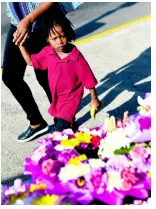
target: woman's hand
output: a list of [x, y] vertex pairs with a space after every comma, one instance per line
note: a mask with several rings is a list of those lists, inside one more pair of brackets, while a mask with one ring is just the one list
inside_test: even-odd
[[30, 20], [26, 17], [25, 18], [21, 20], [17, 26], [17, 29], [13, 35], [14, 39], [13, 37], [13, 43], [14, 41], [16, 45], [23, 45], [23, 44], [25, 41], [29, 36], [29, 29], [31, 24]]
[[56, 4], [56, 2], [46, 2], [42, 3], [30, 13], [24, 18], [20, 21], [17, 27], [17, 29], [13, 36], [14, 37], [13, 39], [13, 43], [14, 41], [16, 45], [23, 45], [23, 44], [28, 37], [30, 27], [32, 23], [34, 23], [37, 18], [47, 10], [54, 4]]

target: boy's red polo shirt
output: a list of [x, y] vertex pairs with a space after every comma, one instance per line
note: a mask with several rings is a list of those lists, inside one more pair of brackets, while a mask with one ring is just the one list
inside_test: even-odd
[[79, 50], [74, 46], [73, 51], [61, 60], [55, 51], [51, 46], [48, 46], [44, 48], [38, 54], [34, 54], [31, 56], [32, 60], [32, 64], [35, 69], [39, 69], [44, 70], [48, 69], [48, 76], [49, 84], [52, 95], [52, 104], [50, 105], [49, 112], [52, 116], [64, 119], [70, 122], [72, 122], [78, 109], [80, 103], [83, 97], [84, 87], [88, 89], [95, 87], [97, 83], [97, 81], [90, 67], [85, 59]]

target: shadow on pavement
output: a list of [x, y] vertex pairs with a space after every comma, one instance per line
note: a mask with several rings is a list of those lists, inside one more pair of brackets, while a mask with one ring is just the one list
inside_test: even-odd
[[[10, 185], [10, 186], [14, 184], [14, 179], [15, 181], [18, 177], [19, 178], [23, 181], [27, 181], [31, 179], [30, 176], [24, 176], [24, 174], [20, 174], [16, 176], [11, 178], [6, 179], [1, 181], [1, 184], [6, 185], [4, 184]], [[53, 125], [49, 125], [49, 129], [48, 130], [44, 135], [52, 132], [54, 128], [54, 123]], [[40, 136], [44, 136], [42, 135], [40, 135], [38, 136], [32, 140], [30, 141], [32, 141], [40, 137]], [[31, 142], [27, 142], [25, 143], [29, 143]]]
[[[104, 106], [101, 107], [98, 112], [100, 111], [115, 100], [117, 96], [124, 92], [126, 90], [134, 93], [133, 97], [129, 100], [120, 106], [112, 110], [107, 112], [109, 115], [113, 115], [116, 117], [122, 117], [123, 112], [127, 110], [129, 110], [129, 114], [133, 114], [136, 113], [138, 104], [137, 103], [137, 96], [145, 97], [144, 96], [146, 92], [151, 92], [151, 83], [150, 81], [141, 83], [142, 84], [136, 84], [144, 79], [148, 78], [151, 74], [151, 48], [148, 48], [140, 54], [140, 56], [115, 71], [112, 72], [108, 74], [100, 81], [102, 82], [100, 86], [96, 88], [98, 96], [99, 96], [111, 88], [114, 87], [106, 96], [102, 98], [103, 103], [104, 101]], [[77, 120], [78, 125], [82, 124], [90, 119], [90, 113], [89, 110], [86, 114]], [[85, 96], [82, 101], [80, 106], [79, 111], [85, 106], [88, 105], [88, 109], [89, 109], [90, 97], [90, 95]]]
[[[79, 38], [93, 32], [94, 31], [105, 25], [107, 23], [101, 22], [97, 22], [101, 19], [109, 15], [110, 15], [115, 12], [119, 10], [120, 9], [122, 9], [127, 7], [132, 6], [138, 2], [125, 2], [115, 9], [109, 11], [105, 13], [97, 18], [82, 26], [75, 30], [76, 34], [76, 37]], [[82, 5], [83, 7], [83, 4]]]
[[15, 180], [20, 178], [23, 182], [28, 181], [32, 178], [29, 176], [24, 176], [24, 174], [19, 174], [19, 175], [9, 178], [5, 180], [2, 180], [1, 183], [3, 185], [7, 185], [12, 186], [13, 185]]

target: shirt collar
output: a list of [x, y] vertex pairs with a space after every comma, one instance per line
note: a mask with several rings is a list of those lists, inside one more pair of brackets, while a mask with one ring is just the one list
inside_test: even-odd
[[[74, 46], [70, 54], [68, 55], [66, 55], [68, 56], [64, 58], [61, 60], [60, 58], [60, 62], [65, 62], [63, 61], [67, 62], [68, 60], [77, 61], [79, 57], [80, 52], [79, 51], [76, 46]], [[46, 50], [47, 51], [49, 55], [53, 55], [58, 56], [55, 50], [50, 46], [48, 46]]]

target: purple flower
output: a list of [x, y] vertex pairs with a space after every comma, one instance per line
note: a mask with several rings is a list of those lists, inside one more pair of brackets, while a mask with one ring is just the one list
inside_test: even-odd
[[78, 148], [83, 149], [87, 149], [88, 148], [88, 144], [86, 143], [81, 143], [78, 147]]
[[130, 165], [134, 168], [136, 168], [138, 173], [144, 172], [144, 173], [152, 171], [151, 170], [151, 157], [150, 157], [146, 159], [142, 159], [141, 161], [132, 161], [132, 165]]
[[130, 160], [124, 155], [116, 155], [112, 157], [107, 161], [106, 166], [107, 171], [111, 169], [118, 170], [116, 171], [121, 171], [123, 168], [128, 167], [129, 167], [130, 163]]
[[59, 152], [58, 157], [57, 156], [58, 161], [64, 164], [68, 164], [67, 163], [70, 159], [75, 157], [79, 155], [76, 151], [77, 150], [72, 150], [69, 149], [65, 150], [61, 151], [63, 152]]
[[140, 125], [140, 129], [142, 132], [144, 128], [145, 129], [149, 130], [151, 127], [151, 117], [143, 117], [138, 120], [138, 121]]
[[1, 203], [2, 205], [6, 205], [8, 203], [9, 197], [9, 196], [5, 194], [6, 192], [9, 188], [9, 186], [7, 185], [2, 185], [1, 188]]
[[60, 162], [56, 161], [57, 160], [48, 159], [44, 161], [43, 160], [41, 167], [42, 167], [42, 171], [43, 173], [52, 177], [56, 176], [56, 174], [57, 176], [60, 170], [61, 166]]
[[86, 174], [85, 180], [86, 178], [87, 185], [91, 192], [92, 191], [94, 193], [95, 193], [99, 194], [104, 192], [105, 182], [105, 176], [103, 174], [101, 169], [92, 169], [90, 173], [87, 176]]
[[51, 138], [47, 137], [46, 138], [38, 140], [37, 144], [39, 145], [37, 146], [45, 146], [52, 145], [53, 142]]
[[92, 192], [88, 187], [88, 185], [85, 178], [83, 177], [81, 177], [75, 180], [70, 180], [67, 185], [68, 185], [69, 190], [71, 194], [73, 194], [77, 197], [77, 201], [81, 204], [88, 204], [93, 201], [94, 197], [93, 199]]
[[105, 137], [107, 133], [105, 132], [104, 128], [105, 127], [101, 125], [94, 128], [91, 128], [90, 130], [90, 134], [94, 136], [99, 136], [101, 139]]
[[[146, 117], [139, 115], [141, 114], [136, 114], [131, 116], [130, 115], [129, 120], [130, 122], [134, 123], [135, 126], [135, 130], [136, 129], [134, 134], [133, 135], [132, 137], [131, 135], [132, 142], [136, 142], [137, 143], [151, 141], [151, 121], [150, 117]], [[147, 121], [147, 125], [146, 123]]]

